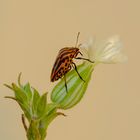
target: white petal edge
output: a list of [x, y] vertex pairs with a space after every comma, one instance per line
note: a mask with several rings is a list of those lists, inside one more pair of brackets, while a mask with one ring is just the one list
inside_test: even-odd
[[117, 35], [110, 37], [110, 38], [95, 45], [93, 45], [93, 40], [91, 37], [88, 42], [83, 44], [80, 48], [85, 52], [86, 52], [87, 55], [89, 59], [98, 63], [106, 63], [110, 64], [115, 63], [122, 63], [127, 61], [127, 56], [123, 54], [122, 55], [121, 49], [122, 51], [123, 46], [118, 35]]

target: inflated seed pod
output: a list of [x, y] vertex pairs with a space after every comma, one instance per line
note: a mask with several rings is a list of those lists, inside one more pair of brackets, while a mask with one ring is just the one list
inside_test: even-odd
[[94, 68], [94, 66], [93, 64], [88, 62], [84, 62], [84, 63], [78, 66], [77, 67], [78, 71], [80, 75], [84, 80], [84, 81], [80, 79], [78, 75], [74, 69], [66, 74], [66, 80], [68, 93], [66, 90], [65, 83], [64, 79], [63, 79], [56, 85], [52, 91], [51, 96], [51, 98], [52, 102], [57, 103], [59, 107], [59, 108], [64, 109], [68, 109], [72, 107], [78, 103], [81, 99], [85, 93], [86, 90], [91, 77], [92, 72]]

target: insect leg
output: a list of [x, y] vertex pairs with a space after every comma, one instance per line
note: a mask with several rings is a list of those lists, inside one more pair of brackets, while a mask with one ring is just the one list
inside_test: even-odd
[[79, 51], [79, 53], [82, 57], [84, 55]]
[[79, 57], [75, 58], [76, 59], [80, 59], [88, 61], [92, 63], [93, 63], [95, 62], [90, 60], [90, 59]]
[[73, 62], [71, 63], [74, 65], [71, 65], [75, 67], [74, 68], [78, 75], [81, 80], [85, 82], [85, 81], [81, 76], [78, 71], [77, 68], [76, 64]]
[[66, 73], [64, 76], [64, 79], [66, 91], [67, 93], [68, 91], [66, 80]]

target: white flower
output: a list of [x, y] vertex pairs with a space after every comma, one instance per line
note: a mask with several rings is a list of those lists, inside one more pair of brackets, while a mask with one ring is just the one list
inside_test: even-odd
[[96, 45], [95, 43], [93, 46], [93, 40], [91, 39], [86, 43], [82, 45], [81, 44], [81, 49], [83, 49], [87, 54], [90, 60], [91, 60], [98, 63], [119, 63], [124, 62], [128, 59], [127, 58], [124, 54], [121, 53], [122, 47], [123, 47], [121, 42], [118, 36], [114, 36], [110, 38], [105, 41], [102, 42]]

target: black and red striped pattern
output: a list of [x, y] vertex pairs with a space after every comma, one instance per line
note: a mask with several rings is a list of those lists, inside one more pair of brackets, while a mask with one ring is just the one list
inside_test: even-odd
[[72, 60], [74, 57], [75, 59], [78, 54], [79, 52], [80, 54], [79, 48], [73, 47], [64, 47], [66, 48], [62, 48], [59, 52], [53, 67], [51, 75], [51, 81], [53, 82], [64, 76], [67, 72], [71, 70], [72, 62]]

